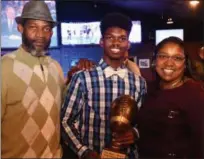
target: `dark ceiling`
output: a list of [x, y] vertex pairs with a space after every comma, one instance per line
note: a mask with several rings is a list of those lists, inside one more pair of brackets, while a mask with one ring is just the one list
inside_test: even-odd
[[93, 0], [93, 1], [95, 4], [100, 3], [107, 3], [110, 5], [115, 6], [132, 11], [143, 12], [149, 14], [153, 14], [158, 15], [162, 17], [163, 16], [175, 18], [183, 18], [187, 19], [190, 18], [204, 20], [204, 1], [202, 0], [200, 0], [200, 1], [199, 5], [195, 8], [191, 8], [189, 5], [189, 1], [185, 0]]

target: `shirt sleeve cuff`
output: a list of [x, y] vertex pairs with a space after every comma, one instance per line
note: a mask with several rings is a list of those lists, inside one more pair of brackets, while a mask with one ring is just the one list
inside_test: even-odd
[[79, 150], [77, 154], [79, 157], [80, 158], [82, 158], [85, 153], [88, 149], [88, 147], [86, 146], [82, 146]]

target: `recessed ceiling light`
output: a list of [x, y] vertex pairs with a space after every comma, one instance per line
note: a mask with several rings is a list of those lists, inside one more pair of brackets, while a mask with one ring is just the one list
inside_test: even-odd
[[195, 7], [200, 3], [198, 0], [191, 0], [193, 1], [189, 1], [190, 6]]

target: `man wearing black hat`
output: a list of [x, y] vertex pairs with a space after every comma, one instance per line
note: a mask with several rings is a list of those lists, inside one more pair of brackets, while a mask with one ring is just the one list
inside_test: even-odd
[[60, 133], [60, 119], [61, 93], [64, 82], [62, 70], [60, 66], [57, 62], [47, 55], [52, 35], [52, 28], [57, 24], [52, 18], [48, 7], [44, 1], [31, 1], [26, 3], [23, 9], [22, 15], [20, 17], [16, 17], [16, 21], [18, 25], [18, 29], [22, 36], [22, 44], [17, 50], [6, 55], [2, 59], [2, 63], [1, 98], [2, 102], [1, 115], [1, 123], [2, 127], [1, 132], [2, 141], [1, 158], [61, 158]]
[[[74, 74], [69, 85], [62, 108], [62, 137], [64, 140], [78, 156], [79, 158], [94, 159], [99, 158], [103, 148], [110, 146], [112, 136], [110, 128], [110, 115], [111, 103], [118, 97], [125, 94], [131, 95], [137, 103], [137, 106], [140, 107], [142, 103], [144, 95], [146, 92], [146, 87], [145, 80], [140, 76], [135, 74], [127, 69], [127, 67], [123, 64], [130, 45], [128, 38], [131, 30], [132, 24], [131, 20], [125, 15], [118, 13], [112, 13], [105, 16], [101, 23], [101, 31], [102, 37], [100, 41], [100, 44], [104, 51], [103, 57], [96, 67], [88, 71], [81, 71]], [[125, 133], [120, 136], [114, 136], [114, 138], [126, 151], [128, 158], [138, 158], [137, 149], [135, 144], [135, 140], [137, 137], [137, 131], [134, 127], [126, 131]]]

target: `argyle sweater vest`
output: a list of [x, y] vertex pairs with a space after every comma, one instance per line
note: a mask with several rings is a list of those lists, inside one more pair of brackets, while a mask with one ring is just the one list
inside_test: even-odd
[[63, 82], [62, 76], [60, 76], [59, 69], [58, 70], [59, 64], [54, 60], [48, 56], [38, 57], [33, 56], [25, 51], [21, 46], [18, 50], [8, 54], [2, 58], [2, 96], [1, 94], [2, 102], [1, 122], [2, 126], [1, 133], [2, 145], [1, 158], [61, 158], [60, 133], [60, 111]]

